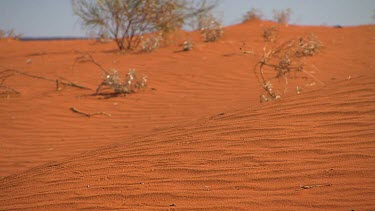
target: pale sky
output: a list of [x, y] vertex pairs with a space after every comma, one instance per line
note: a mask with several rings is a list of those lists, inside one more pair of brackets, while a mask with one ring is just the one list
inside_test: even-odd
[[[253, 7], [261, 10], [264, 14], [266, 19], [272, 19], [273, 9], [279, 10], [289, 8], [293, 11], [291, 18], [290, 24], [306, 25], [355, 25], [374, 24], [375, 20], [373, 18], [375, 6], [375, 0], [221, 0], [219, 7], [215, 10], [215, 14], [223, 21], [224, 25], [230, 25], [240, 23], [244, 14]], [[52, 37], [75, 36], [86, 36], [86, 32], [82, 30], [78, 22], [78, 18], [73, 15], [70, 0], [0, 0], [0, 28], [8, 30], [13, 29], [24, 36], [31, 37]]]

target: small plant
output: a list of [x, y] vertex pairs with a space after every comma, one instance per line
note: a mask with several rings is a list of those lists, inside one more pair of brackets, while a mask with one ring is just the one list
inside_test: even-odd
[[208, 16], [203, 17], [202, 21], [201, 19], [202, 26], [201, 30], [201, 34], [205, 42], [212, 42], [216, 41], [223, 36], [223, 29], [221, 23], [211, 14], [206, 15]]
[[145, 88], [147, 85], [147, 76], [144, 76], [139, 78], [137, 77], [137, 73], [135, 69], [130, 69], [126, 76], [125, 76], [124, 80], [121, 79], [121, 75], [119, 74], [117, 70], [110, 70], [110, 72], [109, 73], [104, 75], [103, 80], [96, 90], [96, 94], [99, 94], [102, 88], [106, 86], [107, 87], [111, 88], [113, 90], [114, 94], [130, 94], [135, 92], [138, 90]]
[[277, 23], [287, 25], [290, 19], [290, 17], [292, 13], [291, 9], [289, 7], [288, 9], [280, 10], [273, 10], [273, 17], [274, 19]]
[[89, 54], [87, 54], [76, 58], [72, 68], [73, 69], [76, 63], [89, 62], [95, 64], [98, 68], [102, 70], [103, 74], [102, 76], [103, 80], [102, 81], [97, 88], [95, 93], [96, 95], [100, 94], [101, 90], [104, 88], [109, 88], [113, 90], [113, 93], [104, 93], [104, 95], [109, 94], [116, 94], [114, 95], [123, 94], [130, 94], [142, 89], [147, 86], [147, 76], [143, 76], [139, 77], [135, 69], [130, 69], [123, 79], [122, 79], [120, 74], [117, 70], [113, 69], [107, 70], [99, 63]]
[[[263, 49], [263, 55], [258, 62], [254, 68], [254, 72], [261, 86], [267, 93], [261, 95], [261, 102], [265, 102], [273, 99], [277, 99], [281, 98], [282, 92], [274, 88], [273, 83], [273, 78], [278, 80], [283, 79], [284, 83], [284, 89], [283, 93], [285, 94], [288, 86], [291, 73], [294, 72], [294, 77], [298, 72], [303, 73], [324, 85], [324, 83], [319, 80], [310, 73], [304, 70], [304, 65], [301, 59], [302, 57], [311, 56], [315, 55], [322, 44], [316, 39], [312, 40], [312, 38], [301, 38], [297, 39], [293, 39], [282, 44], [274, 48], [268, 49], [265, 46]], [[302, 89], [298, 86], [296, 87], [297, 93], [300, 93]], [[273, 76], [270, 76], [271, 73]], [[273, 70], [274, 74], [272, 74]]]
[[263, 33], [262, 35], [265, 41], [268, 42], [275, 42], [277, 40], [278, 36], [278, 30], [276, 26], [273, 26], [263, 29]]
[[259, 9], [253, 8], [251, 10], [246, 13], [243, 17], [243, 21], [242, 21], [243, 23], [254, 20], [261, 20], [263, 16], [263, 14]]
[[161, 42], [163, 39], [161, 35], [160, 34], [155, 36], [155, 35], [145, 38], [147, 39], [142, 40], [142, 51], [146, 52], [150, 52], [155, 50], [156, 49], [160, 47]]
[[295, 55], [296, 57], [311, 56], [317, 54], [322, 47], [322, 43], [312, 34], [306, 38], [301, 37], [299, 40], [299, 48], [296, 50]]
[[183, 46], [183, 51], [188, 51], [192, 50], [193, 47], [192, 43], [188, 42], [189, 41], [184, 41]]

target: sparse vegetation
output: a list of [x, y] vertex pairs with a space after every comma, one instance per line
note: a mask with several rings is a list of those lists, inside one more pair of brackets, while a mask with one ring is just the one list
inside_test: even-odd
[[278, 36], [278, 30], [276, 26], [270, 26], [272, 27], [268, 27], [263, 29], [263, 33], [262, 35], [265, 41], [268, 42], [273, 42], [277, 40]]
[[0, 96], [5, 97], [3, 96], [9, 97], [13, 95], [17, 95], [21, 94], [20, 92], [13, 88], [5, 84], [5, 81], [11, 77], [18, 75], [32, 78], [46, 81], [54, 83], [56, 83], [56, 89], [57, 91], [61, 90], [60, 85], [67, 86], [75, 87], [80, 89], [91, 90], [90, 88], [84, 86], [77, 83], [72, 82], [65, 79], [54, 79], [48, 78], [41, 76], [35, 75], [15, 69], [6, 69], [0, 72]]
[[188, 19], [209, 11], [215, 7], [215, 3], [207, 3], [207, 1], [201, 1], [197, 4], [195, 1], [183, 0], [95, 0], [72, 0], [73, 10], [76, 15], [81, 19], [82, 25], [86, 28], [95, 29], [102, 32], [108, 33], [115, 42], [120, 50], [136, 50], [142, 40], [141, 38], [144, 34], [157, 31], [161, 33], [163, 37], [177, 29], [179, 29], [185, 24]]
[[212, 42], [216, 41], [223, 36], [224, 30], [223, 32], [223, 28], [221, 24], [212, 14], [207, 14], [209, 15], [204, 16], [200, 21], [202, 25], [201, 32], [201, 34], [205, 42]]
[[253, 20], [261, 20], [263, 18], [263, 14], [260, 10], [256, 8], [252, 8], [251, 10], [246, 13], [243, 17], [243, 21], [242, 21], [243, 23]]
[[113, 69], [107, 70], [93, 58], [90, 54], [86, 54], [77, 58], [73, 65], [73, 69], [76, 63], [89, 62], [95, 64], [103, 73], [102, 78], [102, 82], [98, 86], [96, 90], [95, 95], [101, 94], [101, 91], [106, 88], [110, 88], [114, 92], [108, 93], [103, 93], [108, 95], [115, 94], [113, 95], [124, 94], [129, 94], [134, 93], [139, 90], [144, 89], [147, 85], [147, 76], [141, 76], [140, 78], [135, 69], [130, 69], [123, 80], [121, 74], [117, 70]]
[[297, 57], [312, 56], [318, 53], [321, 48], [322, 48], [322, 43], [313, 35], [315, 34], [311, 34], [305, 38], [301, 37], [299, 40], [299, 46], [295, 52], [295, 56]]
[[142, 38], [142, 51], [146, 52], [150, 52], [155, 50], [155, 49], [159, 48], [163, 39], [162, 35], [160, 34], [156, 35], [152, 35], [146, 38]]
[[7, 39], [5, 38], [15, 39], [17, 40], [21, 38], [22, 34], [20, 34], [16, 33], [14, 29], [6, 30], [0, 29], [0, 39]]
[[273, 10], [273, 17], [274, 19], [277, 23], [287, 25], [289, 23], [290, 17], [292, 13], [292, 10], [289, 8], [282, 10]]
[[122, 81], [120, 73], [116, 70], [111, 70], [108, 74], [104, 75], [103, 80], [96, 90], [96, 94], [99, 94], [103, 87], [108, 87], [112, 89], [114, 94], [128, 94], [136, 92], [138, 90], [145, 88], [147, 85], [147, 76], [143, 76], [138, 78], [137, 73], [135, 69], [130, 69], [123, 80]]
[[[314, 55], [318, 52], [322, 45], [315, 37], [311, 36], [307, 38], [292, 39], [274, 48], [269, 49], [266, 47], [263, 48], [263, 55], [254, 68], [254, 72], [261, 86], [267, 93], [261, 95], [261, 102], [265, 102], [271, 100], [280, 98], [282, 94], [285, 94], [289, 83], [290, 74], [294, 72], [295, 74], [299, 72], [305, 74], [309, 77], [312, 78], [322, 84], [324, 84], [310, 73], [304, 70], [304, 63], [300, 60], [304, 57]], [[275, 89], [272, 83], [273, 79], [282, 80], [284, 81], [284, 88], [283, 92]], [[296, 92], [301, 92], [301, 88], [297, 85]], [[274, 74], [270, 73], [274, 72]]]
[[183, 51], [188, 51], [192, 50], [193, 46], [191, 42], [187, 41], [184, 41], [183, 46]]

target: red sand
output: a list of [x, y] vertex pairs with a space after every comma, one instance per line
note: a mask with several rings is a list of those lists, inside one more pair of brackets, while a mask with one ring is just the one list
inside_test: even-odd
[[[106, 99], [90, 96], [93, 92], [68, 87], [56, 92], [54, 83], [16, 75], [5, 83], [21, 92], [20, 96], [0, 100], [0, 210], [29, 209], [123, 209], [127, 210], [168, 209], [203, 209], [207, 210], [238, 209], [278, 209], [292, 210], [319, 209], [356, 210], [375, 210], [375, 89], [375, 26], [364, 26], [339, 28], [297, 26], [281, 27], [281, 38], [285, 40], [313, 32], [325, 46], [319, 55], [306, 59], [306, 69], [316, 72], [315, 76], [324, 82], [326, 86], [303, 87], [303, 92], [297, 95], [292, 87], [287, 96], [280, 100], [263, 104], [259, 103], [260, 88], [252, 71], [264, 45], [261, 35], [262, 26], [271, 25], [265, 22], [254, 22], [226, 28], [223, 39], [215, 43], [199, 42], [196, 34], [192, 35], [196, 48], [189, 52], [175, 52], [182, 48], [176, 45], [147, 54], [116, 55], [114, 43], [97, 44], [93, 41], [35, 41], [25, 42], [0, 40], [0, 71], [11, 68], [50, 78], [61, 77], [95, 89], [100, 82], [101, 70], [90, 63], [79, 63], [72, 67], [76, 57], [89, 53], [106, 68], [115, 68], [124, 73], [131, 67], [149, 76], [151, 89], [124, 97]], [[111, 113], [111, 117], [100, 115], [88, 118], [69, 111], [70, 106], [89, 113], [98, 112]], [[238, 49], [244, 44], [258, 55], [244, 54]], [[189, 33], [180, 33], [177, 44], [190, 37]]]

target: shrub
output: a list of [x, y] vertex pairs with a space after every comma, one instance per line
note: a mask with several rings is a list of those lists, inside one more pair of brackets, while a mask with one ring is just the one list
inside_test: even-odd
[[143, 76], [139, 78], [135, 69], [130, 69], [126, 75], [124, 80], [121, 79], [121, 75], [119, 74], [117, 70], [110, 70], [110, 72], [109, 73], [104, 75], [103, 80], [96, 90], [96, 94], [99, 94], [100, 90], [105, 86], [110, 88], [113, 90], [114, 94], [128, 94], [136, 92], [138, 90], [145, 88], [147, 85], [147, 76]]
[[301, 37], [299, 40], [299, 46], [295, 52], [295, 56], [297, 57], [312, 56], [318, 53], [319, 51], [322, 47], [322, 43], [312, 34], [306, 38]]
[[265, 41], [268, 42], [272, 42], [276, 41], [276, 40], [278, 37], [278, 30], [276, 26], [273, 26], [263, 29], [263, 33], [262, 35]]
[[17, 34], [14, 29], [6, 30], [0, 29], [0, 39], [2, 39], [9, 38], [18, 40], [22, 35], [23, 34]]
[[292, 13], [291, 9], [289, 7], [288, 9], [280, 10], [273, 10], [273, 17], [276, 22], [280, 24], [284, 24], [287, 25], [290, 19], [290, 17]]
[[142, 38], [142, 51], [146, 52], [150, 52], [160, 47], [161, 42], [163, 39], [161, 35], [162, 34], [157, 34], [159, 35], [152, 35], [146, 38], [147, 39]]
[[211, 14], [206, 15], [208, 16], [202, 17], [201, 24], [202, 24], [201, 33], [201, 34], [205, 42], [212, 42], [216, 41], [221, 37], [223, 36], [223, 29], [221, 23]]
[[195, 4], [194, 1], [184, 0], [95, 0], [72, 0], [73, 10], [76, 15], [80, 18], [84, 27], [98, 30], [102, 32], [108, 33], [115, 42], [120, 50], [135, 50], [140, 43], [142, 35], [146, 33], [158, 31], [162, 33], [163, 36], [173, 31], [182, 27], [189, 18], [209, 11], [214, 8], [215, 4]]
[[192, 50], [193, 46], [191, 42], [187, 41], [184, 41], [183, 46], [183, 51], [188, 51]]
[[[276, 47], [269, 49], [268, 50], [265, 46], [263, 50], [263, 55], [258, 62], [254, 68], [254, 72], [259, 81], [262, 88], [266, 91], [266, 95], [261, 95], [261, 103], [273, 99], [279, 99], [282, 94], [278, 89], [274, 87], [272, 82], [274, 78], [275, 79], [284, 81], [284, 93], [286, 93], [287, 87], [289, 83], [288, 78], [293, 71], [296, 74], [300, 72], [306, 74], [307, 76], [324, 85], [324, 83], [319, 80], [311, 74], [304, 70], [304, 64], [302, 58], [307, 56], [311, 56], [316, 54], [321, 46], [321, 43], [317, 39], [309, 38], [300, 38], [298, 39], [293, 39], [282, 44]], [[297, 86], [297, 92], [301, 92], [301, 88]], [[273, 78], [271, 75], [273, 71], [274, 73]], [[266, 96], [267, 94], [268, 98]]]
[[253, 8], [251, 10], [246, 13], [243, 17], [243, 21], [242, 21], [243, 23], [253, 20], [261, 20], [263, 16], [263, 14], [259, 9]]

